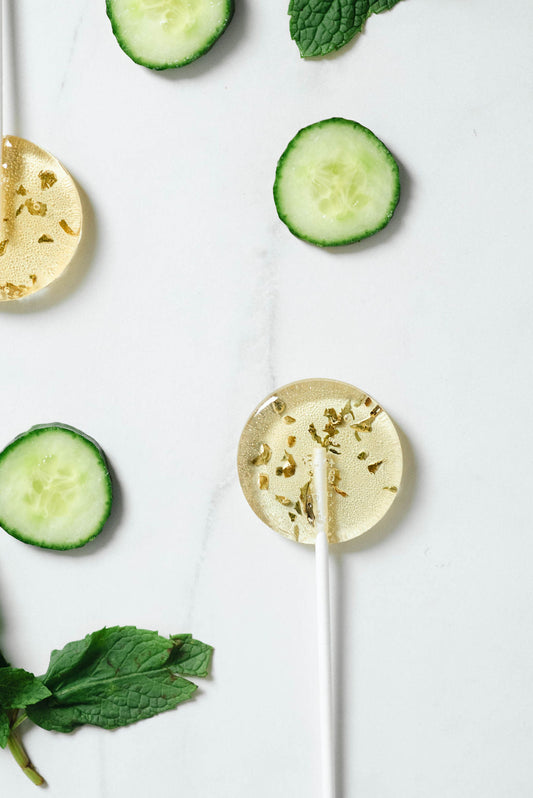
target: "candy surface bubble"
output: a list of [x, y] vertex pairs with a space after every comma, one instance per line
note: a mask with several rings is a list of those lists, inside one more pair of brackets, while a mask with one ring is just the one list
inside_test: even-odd
[[273, 529], [286, 537], [301, 543], [313, 544], [315, 539], [314, 492], [312, 457], [316, 446], [323, 447], [327, 453], [329, 491], [328, 496], [329, 527], [328, 534], [330, 542], [345, 542], [366, 532], [384, 516], [398, 493], [402, 474], [402, 452], [398, 434], [389, 416], [372, 397], [355, 387], [345, 383], [327, 379], [309, 379], [288, 384], [268, 396], [254, 411], [244, 427], [238, 448], [238, 467], [240, 483], [248, 503], [261, 520]]
[[40, 290], [60, 276], [72, 259], [80, 241], [82, 226], [82, 210], [80, 198], [73, 179], [55, 157], [30, 141], [9, 135], [3, 138], [1, 166], [1, 189], [2, 193], [0, 243], [0, 301], [19, 299]]

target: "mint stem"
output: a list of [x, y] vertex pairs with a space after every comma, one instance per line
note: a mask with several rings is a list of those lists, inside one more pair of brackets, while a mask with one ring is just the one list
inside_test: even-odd
[[23, 711], [17, 718], [15, 722], [12, 724], [11, 729], [13, 731], [17, 729], [21, 724], [24, 721], [28, 718], [27, 714]]
[[34, 768], [21, 743], [12, 730], [9, 735], [7, 743], [7, 746], [17, 762], [24, 772], [33, 783], [39, 786], [44, 785], [44, 779]]

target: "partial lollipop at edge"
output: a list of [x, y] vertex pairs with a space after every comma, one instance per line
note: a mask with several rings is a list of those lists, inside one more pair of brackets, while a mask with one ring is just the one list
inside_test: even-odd
[[10, 135], [3, 138], [1, 170], [0, 290], [0, 302], [20, 299], [45, 287], [61, 275], [72, 259], [78, 247], [82, 231], [82, 206], [76, 186], [70, 174], [53, 155], [29, 141]]

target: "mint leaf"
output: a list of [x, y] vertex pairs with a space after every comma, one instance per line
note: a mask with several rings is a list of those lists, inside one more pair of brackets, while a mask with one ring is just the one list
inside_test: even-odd
[[6, 712], [2, 709], [0, 709], [0, 747], [5, 748], [7, 744], [8, 739], [10, 732], [10, 723], [9, 718]]
[[8, 667], [0, 668], [0, 705], [3, 709], [24, 708], [30, 704], [34, 704], [50, 695], [50, 692], [40, 679], [25, 670]]
[[173, 654], [170, 659], [173, 667], [177, 673], [188, 676], [207, 677], [213, 653], [212, 647], [200, 641], [193, 639], [191, 635], [182, 635], [171, 636], [170, 640], [176, 643], [181, 642], [181, 645], [177, 645]]
[[302, 57], [320, 56], [339, 49], [349, 42], [363, 27], [365, 22], [371, 14], [386, 11], [393, 7], [400, 0], [290, 0], [288, 12], [290, 16], [290, 36], [296, 43]]
[[163, 638], [156, 632], [129, 627], [113, 627], [102, 629], [87, 636], [82, 640], [67, 644], [62, 650], [52, 652], [48, 671], [42, 679], [52, 693], [50, 697], [26, 709], [28, 716], [34, 723], [46, 729], [69, 733], [78, 725], [89, 724], [112, 729], [144, 719], [173, 708], [191, 697], [197, 688], [194, 684], [178, 675], [182, 673], [202, 675], [207, 672], [206, 646], [186, 635]]
[[5, 658], [1, 650], [0, 651], [0, 668], [7, 667], [9, 667], [10, 664], [9, 663]]

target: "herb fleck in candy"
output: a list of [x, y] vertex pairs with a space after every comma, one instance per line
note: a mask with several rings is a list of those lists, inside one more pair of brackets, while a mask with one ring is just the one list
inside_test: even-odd
[[368, 471], [373, 474], [375, 474], [379, 468], [380, 468], [383, 463], [383, 461], [379, 461], [368, 466]]
[[57, 181], [57, 178], [54, 172], [50, 170], [41, 170], [38, 175], [41, 181], [41, 189], [43, 190], [51, 188]]
[[271, 450], [267, 443], [261, 443], [259, 453], [252, 461], [252, 465], [264, 465], [268, 463], [271, 457]]
[[273, 400], [272, 404], [273, 408], [277, 414], [281, 415], [284, 413], [286, 406], [284, 402], [278, 397]]

